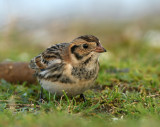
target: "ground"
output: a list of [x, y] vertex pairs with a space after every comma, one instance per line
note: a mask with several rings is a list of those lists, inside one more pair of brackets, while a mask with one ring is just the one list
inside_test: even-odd
[[[2, 80], [0, 82], [0, 126], [30, 126], [34, 127], [49, 126], [68, 126], [72, 127], [76, 126], [99, 127], [103, 126], [120, 127], [138, 126], [143, 127], [159, 126], [160, 122], [160, 80], [160, 48], [151, 46], [145, 42], [126, 42], [122, 43], [117, 43], [113, 45], [105, 44], [105, 46], [108, 51], [107, 53], [101, 55], [100, 60], [100, 71], [94, 87], [84, 93], [88, 101], [84, 102], [77, 96], [74, 98], [69, 98], [65, 95], [58, 99], [55, 95], [50, 94], [46, 91], [44, 91], [44, 101], [42, 104], [38, 102], [39, 98], [40, 89], [39, 85], [23, 83], [24, 84], [12, 84]], [[6, 54], [0, 57], [2, 61], [7, 55], [11, 54], [10, 58], [16, 61], [21, 61], [24, 57], [28, 60], [32, 57], [38, 54], [39, 51], [42, 51], [42, 48], [32, 51], [29, 46], [27, 48], [23, 45], [23, 51], [29, 53], [16, 56], [22, 51], [8, 49], [8, 51], [2, 51]]]

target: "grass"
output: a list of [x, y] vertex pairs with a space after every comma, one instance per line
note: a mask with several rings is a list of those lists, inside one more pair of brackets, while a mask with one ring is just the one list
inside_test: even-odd
[[[143, 42], [141, 43], [119, 43], [112, 45], [108, 45], [108, 53], [101, 55], [100, 60], [100, 71], [94, 87], [84, 93], [88, 102], [84, 102], [77, 96], [74, 98], [69, 98], [65, 95], [58, 99], [55, 95], [50, 94], [46, 91], [44, 91], [44, 103], [42, 104], [38, 102], [39, 98], [40, 86], [33, 84], [27, 85], [26, 83], [20, 84], [13, 84], [9, 83], [2, 79], [0, 82], [0, 126], [30, 126], [34, 127], [49, 126], [68, 126], [72, 127], [76, 126], [78, 127], [82, 126], [95, 127], [107, 126], [114, 127], [126, 127], [131, 126], [149, 127], [151, 126], [158, 127], [160, 123], [160, 88], [160, 48], [156, 47], [152, 47]], [[29, 49], [34, 46], [29, 45], [29, 47], [25, 46], [20, 46], [24, 48], [13, 49], [17, 52], [14, 56], [13, 52], [14, 52], [11, 48], [5, 51], [6, 55], [0, 57], [1, 61], [5, 58], [7, 54], [11, 53], [13, 55], [9, 57], [16, 61], [21, 60], [21, 57], [17, 57], [17, 54], [19, 54], [23, 51], [28, 52], [29, 60], [33, 55], [37, 55], [40, 49], [35, 50]]]

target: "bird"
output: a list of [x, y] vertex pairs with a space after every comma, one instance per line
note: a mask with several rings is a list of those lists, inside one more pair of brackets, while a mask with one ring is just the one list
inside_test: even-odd
[[71, 42], [67, 43], [66, 42], [62, 43], [55, 44], [48, 48], [30, 61], [29, 67], [35, 71], [35, 75], [37, 78], [41, 86], [41, 93], [40, 98], [43, 98], [43, 89], [44, 89], [53, 94], [56, 94], [56, 96], [61, 96], [65, 93], [64, 92], [68, 95], [66, 96], [72, 97], [78, 95], [83, 98], [84, 102], [85, 101], [84, 92], [93, 86], [96, 79], [98, 75], [99, 69], [99, 61], [98, 59], [100, 55], [100, 53], [106, 52], [106, 49], [101, 45], [100, 41], [96, 36], [92, 35], [82, 35], [72, 40]]

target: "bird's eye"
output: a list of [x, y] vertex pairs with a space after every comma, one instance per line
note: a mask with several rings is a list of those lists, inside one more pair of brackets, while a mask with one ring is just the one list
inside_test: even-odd
[[87, 44], [83, 44], [83, 48], [87, 49], [88, 47], [88, 45]]

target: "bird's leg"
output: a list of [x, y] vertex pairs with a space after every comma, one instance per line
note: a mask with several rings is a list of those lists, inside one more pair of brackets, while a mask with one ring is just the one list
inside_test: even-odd
[[41, 85], [40, 97], [39, 101], [40, 101], [41, 104], [43, 101], [43, 87]]
[[84, 94], [80, 94], [80, 98], [82, 98], [85, 103], [86, 101]]

